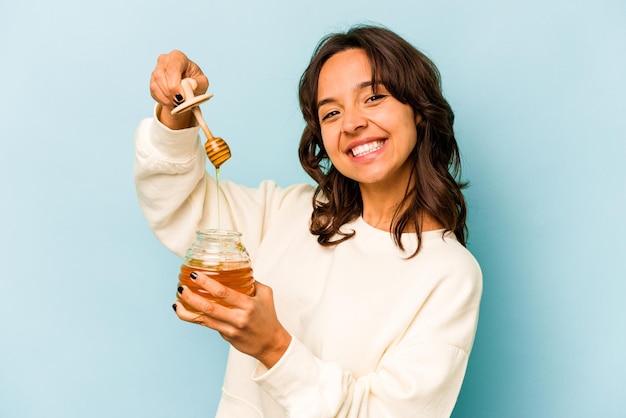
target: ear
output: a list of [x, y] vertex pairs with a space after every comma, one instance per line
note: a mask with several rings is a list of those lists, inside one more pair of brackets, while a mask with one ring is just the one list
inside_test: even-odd
[[421, 114], [417, 113], [416, 112], [415, 119], [416, 126], [419, 125], [419, 124], [422, 120], [423, 119]]

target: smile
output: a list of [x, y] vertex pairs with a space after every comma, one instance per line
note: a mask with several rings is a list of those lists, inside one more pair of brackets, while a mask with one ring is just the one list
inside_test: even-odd
[[359, 157], [370, 153], [378, 150], [383, 147], [385, 141], [381, 140], [370, 142], [365, 144], [354, 147], [351, 151], [354, 157]]

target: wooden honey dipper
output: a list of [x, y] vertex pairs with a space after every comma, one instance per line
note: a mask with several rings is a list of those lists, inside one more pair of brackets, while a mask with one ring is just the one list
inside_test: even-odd
[[171, 111], [172, 115], [183, 113], [191, 110], [194, 116], [204, 133], [207, 139], [204, 146], [208, 158], [213, 165], [218, 168], [227, 160], [232, 156], [228, 145], [221, 137], [214, 137], [203, 118], [199, 105], [213, 97], [213, 94], [207, 93], [195, 97], [194, 90], [197, 86], [197, 82], [191, 78], [186, 78], [181, 81], [181, 85], [184, 93], [185, 101]]

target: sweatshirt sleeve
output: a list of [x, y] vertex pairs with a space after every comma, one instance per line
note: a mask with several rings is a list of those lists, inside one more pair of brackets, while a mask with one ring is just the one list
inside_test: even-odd
[[202, 215], [201, 203], [205, 198], [207, 193], [215, 193], [215, 188], [211, 183], [205, 169], [206, 159], [199, 140], [197, 127], [174, 131], [167, 128], [154, 117], [141, 121], [135, 133], [135, 158], [134, 175], [138, 201], [152, 231], [163, 244], [175, 253], [182, 256], [194, 236]]
[[482, 275], [477, 264], [468, 264], [466, 271], [453, 276], [443, 277], [433, 288], [425, 304], [418, 310], [412, 323], [404, 335], [384, 353], [376, 370], [362, 376], [355, 376], [334, 362], [320, 360], [295, 337], [280, 361], [269, 370], [261, 364], [257, 365], [253, 378], [285, 410], [286, 416], [304, 418], [318, 418], [449, 417], [455, 405], [464, 377], [477, 325], [480, 298], [482, 291]]

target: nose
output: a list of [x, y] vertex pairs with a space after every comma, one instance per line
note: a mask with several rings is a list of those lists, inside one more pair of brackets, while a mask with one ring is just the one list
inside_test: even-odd
[[363, 113], [362, 110], [355, 106], [350, 108], [345, 108], [343, 112], [342, 125], [342, 130], [347, 134], [353, 134], [363, 128], [367, 126], [367, 119]]

